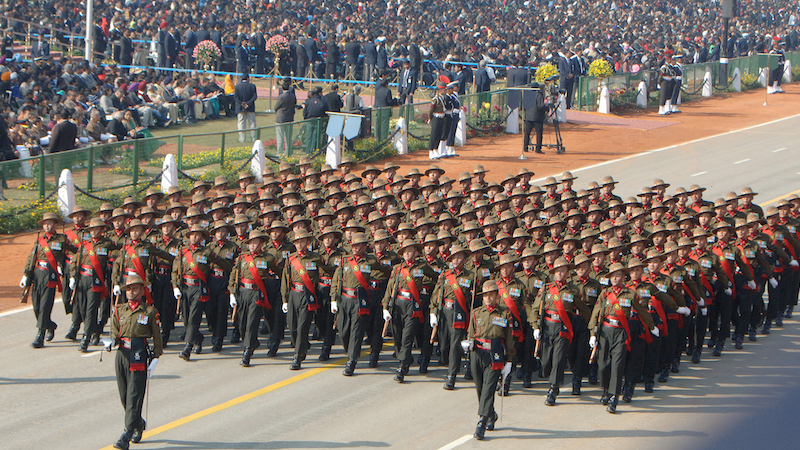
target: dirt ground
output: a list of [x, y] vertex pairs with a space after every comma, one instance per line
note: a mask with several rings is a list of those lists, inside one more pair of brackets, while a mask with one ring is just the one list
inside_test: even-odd
[[[568, 124], [561, 126], [566, 153], [557, 156], [555, 150], [545, 149], [545, 155], [526, 154], [528, 160], [522, 162], [518, 159], [522, 145], [522, 134], [493, 136], [469, 139], [467, 147], [457, 148], [459, 157], [436, 161], [452, 179], [463, 171], [471, 171], [479, 163], [489, 170], [487, 180], [498, 181], [508, 173], [516, 174], [519, 169], [524, 167], [535, 172], [537, 177], [559, 174], [563, 171], [582, 167], [625, 156], [718, 134], [771, 121], [798, 113], [798, 100], [800, 96], [800, 84], [784, 85], [786, 94], [768, 96], [769, 106], [764, 106], [765, 96], [764, 89], [740, 94], [730, 94], [682, 105], [682, 114], [658, 116], [655, 110], [627, 112], [621, 118], [648, 121], [668, 121], [674, 125], [648, 130], [636, 128], [587, 124]], [[0, 312], [20, 307], [19, 300], [21, 290], [18, 285], [24, 263], [36, 237], [34, 233], [0, 238], [0, 275]], [[393, 159], [401, 167], [400, 174], [406, 174], [411, 167], [424, 169], [431, 163], [425, 151]], [[359, 174], [363, 167], [358, 167], [355, 172]], [[549, 140], [546, 128], [545, 143]]]

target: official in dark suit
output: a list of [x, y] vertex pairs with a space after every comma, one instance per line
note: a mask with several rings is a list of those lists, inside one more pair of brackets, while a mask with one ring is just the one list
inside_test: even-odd
[[[131, 65], [133, 61], [133, 53], [134, 49], [132, 39], [131, 40], [132, 32], [130, 29], [125, 29], [122, 36], [120, 40], [120, 64], [124, 66], [125, 65]], [[123, 73], [127, 73], [128, 69], [123, 69]]]
[[167, 32], [165, 37], [166, 47], [166, 52], [167, 62], [166, 67], [170, 68], [174, 67], [174, 65], [178, 57], [179, 40], [177, 43], [173, 33], [174, 27], [170, 27], [170, 31]]
[[332, 35], [328, 37], [326, 60], [326, 68], [325, 77], [328, 79], [338, 80], [339, 76], [338, 69], [340, 58], [340, 49], [338, 44]]
[[277, 100], [275, 107], [275, 120], [276, 124], [285, 124], [280, 125], [276, 128], [277, 148], [278, 155], [287, 155], [291, 153], [292, 147], [292, 123], [294, 118], [297, 102], [295, 91], [291, 84], [291, 78], [284, 78], [281, 87], [281, 92]]
[[[305, 39], [304, 44], [308, 58], [308, 63], [311, 68], [312, 73], [312, 77], [319, 77], [319, 75], [316, 71], [315, 63], [318, 61], [321, 61], [321, 57], [319, 53], [318, 47], [316, 41], [310, 36]], [[302, 75], [305, 76], [305, 74]]]
[[421, 69], [422, 62], [422, 58], [419, 46], [415, 43], [412, 42], [408, 47], [408, 56], [411, 66], [411, 68], [415, 70], [419, 73]]
[[475, 74], [475, 90], [478, 95], [479, 106], [490, 101], [489, 94], [484, 94], [490, 90], [491, 80], [488, 72], [486, 68], [486, 60], [481, 60], [478, 64], [478, 68]]
[[379, 73], [388, 69], [388, 53], [385, 46], [385, 38], [378, 38], [377, 43], [378, 44], [377, 51], [377, 57], [376, 66]]
[[[263, 24], [258, 24], [256, 33], [254, 34], [252, 43], [255, 54], [255, 74], [265, 74], [266, 56], [266, 40], [262, 31], [263, 29]], [[277, 55], [275, 55], [275, 64], [277, 64]]]
[[251, 65], [248, 47], [249, 41], [247, 36], [243, 35], [241, 39], [240, 43], [236, 50], [237, 64], [237, 73], [249, 74]]
[[[239, 130], [251, 129], [250, 133], [252, 142], [256, 141], [256, 135], [255, 102], [257, 98], [257, 91], [255, 86], [249, 82], [249, 76], [247, 72], [243, 72], [241, 81], [235, 87], [234, 93], [235, 111], [237, 114], [237, 125]], [[240, 131], [239, 136], [239, 143], [245, 143], [245, 132]]]
[[403, 64], [403, 69], [400, 74], [400, 80], [398, 88], [399, 104], [412, 104], [414, 101], [413, 96], [418, 86], [417, 81], [418, 75], [416, 70], [411, 65], [410, 61], [406, 60]]
[[524, 126], [523, 151], [527, 153], [530, 143], [530, 135], [532, 128], [536, 133], [536, 142], [535, 153], [545, 153], [541, 150], [543, 135], [543, 126], [546, 115], [547, 107], [545, 106], [543, 94], [538, 83], [534, 81], [530, 86], [537, 90], [529, 90], [523, 91], [522, 102], [524, 110]]
[[[509, 88], [521, 86], [527, 86], [530, 82], [530, 78], [529, 73], [526, 69], [513, 66], [507, 71], [507, 87]], [[524, 91], [509, 89], [507, 104], [510, 110], [516, 109], [520, 106], [521, 94]]]
[[469, 67], [465, 66], [457, 65], [453, 70], [457, 70], [456, 79], [458, 83], [457, 91], [459, 96], [466, 95], [467, 89], [467, 84], [473, 83], [473, 76], [472, 71]]
[[392, 92], [388, 85], [388, 79], [382, 79], [379, 83], [379, 88], [376, 90], [374, 102], [375, 101], [374, 107], [377, 108], [375, 129], [376, 131], [378, 141], [381, 142], [388, 136], [389, 124], [392, 114], [390, 107], [397, 105], [397, 100], [392, 97]]
[[196, 32], [196, 25], [192, 23], [189, 28], [184, 35], [184, 45], [186, 57], [185, 62], [185, 68], [190, 69], [194, 68], [194, 59], [193, 55], [194, 49], [198, 43]]
[[373, 79], [373, 77], [378, 57], [378, 52], [375, 43], [371, 41], [367, 41], [363, 44], [364, 58], [364, 62], [363, 81], [369, 81]]
[[346, 69], [346, 73], [345, 78], [355, 80], [355, 76], [359, 57], [361, 54], [361, 44], [357, 39], [348, 37], [345, 41], [345, 49], [346, 55], [345, 59]]
[[343, 105], [342, 99], [339, 93], [339, 85], [335, 83], [331, 85], [329, 93], [325, 95], [325, 99], [328, 104], [329, 110], [331, 112], [340, 112]]
[[310, 95], [304, 105], [303, 118], [307, 121], [305, 125], [305, 153], [310, 154], [320, 146], [320, 138], [323, 133], [322, 120], [309, 120], [312, 119], [319, 119], [327, 117], [327, 113], [329, 109], [327, 102], [322, 95], [322, 87], [315, 87], [310, 91]]
[[[561, 52], [559, 54], [557, 64], [557, 68], [559, 72], [559, 88], [566, 90], [568, 100], [573, 90], [573, 82], [572, 66], [565, 52], [567, 52], [566, 48]], [[569, 106], [569, 99], [568, 102], [568, 108]]]

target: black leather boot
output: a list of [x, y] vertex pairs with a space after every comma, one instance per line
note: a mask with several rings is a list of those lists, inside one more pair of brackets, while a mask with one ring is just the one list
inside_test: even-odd
[[599, 384], [598, 375], [598, 369], [596, 364], [593, 364], [589, 366], [589, 368], [588, 381], [590, 385], [595, 385]]
[[635, 387], [634, 385], [629, 383], [625, 383], [623, 386], [623, 392], [622, 401], [626, 403], [630, 403], [631, 402]]
[[505, 381], [500, 392], [501, 397], [502, 396], [509, 396], [512, 378], [511, 374], [509, 374], [509, 376], [505, 378]]
[[556, 402], [557, 392], [557, 388], [553, 385], [551, 385], [549, 390], [545, 401], [544, 404], [548, 406], [554, 406]]
[[428, 372], [429, 359], [426, 357], [422, 357], [421, 361], [420, 362], [419, 373], [422, 374], [427, 374]]
[[179, 356], [180, 358], [186, 360], [184, 361], [189, 361], [191, 357], [192, 347], [193, 349], [193, 344], [189, 343], [187, 343], [182, 351]]
[[523, 376], [523, 388], [531, 388], [532, 386], [532, 374], [530, 373], [525, 373]]
[[277, 356], [278, 346], [277, 344], [273, 344], [269, 349], [266, 356], [271, 358]]
[[300, 370], [301, 366], [301, 358], [297, 355], [295, 353], [295, 355], [290, 366], [290, 370]]
[[393, 380], [399, 383], [403, 383], [405, 374], [402, 368], [398, 368], [397, 371], [396, 375], [394, 376]]
[[616, 395], [612, 397], [611, 397], [609, 401], [609, 404], [607, 408], [607, 411], [612, 414], [615, 414], [618, 403], [618, 400]]
[[772, 324], [771, 320], [767, 319], [764, 323], [761, 333], [767, 335], [765, 334], [770, 334]]
[[699, 363], [700, 361], [700, 359], [701, 351], [699, 347], [697, 348], [695, 348], [692, 354], [692, 359], [691, 359], [693, 363]]
[[113, 445], [114, 448], [125, 450], [129, 449], [129, 445], [132, 435], [132, 430], [125, 429], [123, 433], [117, 441]]
[[476, 430], [473, 437], [478, 440], [483, 440], [484, 438], [488, 420], [487, 416], [481, 416], [481, 417], [477, 425]]
[[93, 333], [90, 344], [93, 346], [99, 346], [100, 344], [100, 333]]
[[330, 357], [331, 348], [326, 346], [322, 346], [320, 355], [318, 358], [319, 361], [327, 361], [331, 358]]
[[231, 343], [234, 344], [241, 342], [241, 335], [238, 327], [234, 327], [233, 331], [232, 332]]
[[788, 307], [787, 305], [786, 311], [784, 315], [784, 318], [788, 318], [786, 319], [792, 318], [793, 311], [793, 307], [794, 306], [790, 305]]
[[720, 356], [724, 347], [725, 339], [721, 339], [716, 341], [714, 349], [712, 352], [712, 355], [717, 357]]
[[607, 389], [603, 389], [603, 392], [600, 401], [602, 405], [607, 405], [609, 401], [609, 394]]
[[54, 339], [54, 335], [55, 331], [57, 328], [57, 324], [54, 322], [52, 322], [52, 326], [46, 330], [45, 339], [48, 343]]
[[371, 353], [369, 362], [368, 366], [371, 368], [378, 368], [379, 354], [378, 352], [374, 352], [372, 353]]
[[84, 334], [79, 347], [79, 351], [83, 353], [87, 353], [90, 341], [90, 334]]
[[65, 336], [65, 339], [73, 341], [77, 340], [77, 334], [79, 330], [79, 326], [74, 324], [72, 324], [68, 332]]
[[243, 356], [240, 365], [244, 367], [250, 367], [250, 362], [253, 352], [254, 351], [250, 348], [245, 348], [243, 352]]
[[673, 361], [671, 365], [670, 371], [673, 373], [679, 373], [680, 371], [680, 357], [676, 357]]
[[757, 333], [755, 327], [750, 326], [748, 333], [748, 337], [749, 341], [753, 342], [757, 341]]
[[220, 352], [222, 348], [223, 343], [223, 339], [219, 337], [212, 337], [212, 352]]
[[652, 378], [645, 380], [645, 389], [644, 389], [646, 393], [653, 393], [654, 389], [654, 382]]
[[486, 430], [490, 431], [494, 431], [496, 422], [498, 420], [498, 416], [496, 412], [494, 412], [489, 416], [487, 416], [487, 421]]
[[162, 346], [165, 347], [168, 345], [170, 336], [170, 331], [168, 330], [162, 330], [161, 337], [162, 335]]
[[455, 380], [456, 377], [452, 375], [448, 375], [446, 378], [446, 381], [443, 387], [443, 389], [448, 390], [454, 390]]
[[353, 375], [355, 367], [356, 367], [357, 361], [356, 359], [349, 359], [347, 363], [343, 372], [343, 375], [348, 377]]
[[203, 345], [204, 338], [201, 334], [199, 341], [196, 345], [194, 350], [196, 354], [201, 354], [203, 349], [202, 345]]
[[45, 331], [43, 330], [39, 330], [34, 340], [30, 345], [34, 348], [42, 348], [44, 345], [44, 339]]
[[581, 386], [582, 382], [581, 378], [573, 377], [572, 384], [572, 395], [581, 395]]
[[143, 418], [142, 421], [142, 428], [140, 429], [138, 428], [133, 430], [131, 437], [131, 442], [135, 443], [139, 443], [142, 439], [143, 431], [146, 430], [146, 423]]

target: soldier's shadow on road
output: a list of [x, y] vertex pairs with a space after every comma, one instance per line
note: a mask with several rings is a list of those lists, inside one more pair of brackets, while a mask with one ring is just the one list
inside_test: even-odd
[[487, 433], [486, 440], [521, 439], [578, 439], [587, 438], [591, 439], [604, 438], [616, 438], [620, 437], [629, 438], [677, 437], [681, 436], [698, 437], [705, 437], [709, 434], [702, 432], [681, 430], [669, 431], [645, 430], [619, 429], [621, 430], [589, 430], [585, 431], [563, 430], [541, 430], [529, 428], [520, 428], [512, 427], [510, 428], [497, 428], [497, 431], [517, 433], [527, 433], [525, 434], [514, 434], [506, 436]]
[[[116, 376], [104, 376], [102, 377], [80, 377], [58, 378], [10, 378], [0, 377], [0, 386], [5, 385], [24, 385], [47, 384], [65, 384], [82, 383], [105, 382], [116, 382]], [[164, 379], [175, 379], [182, 378], [178, 375], [158, 375], [153, 378]]]
[[196, 450], [217, 449], [224, 450], [275, 449], [316, 448], [370, 448], [387, 447], [391, 446], [387, 442], [369, 441], [335, 442], [323, 441], [280, 441], [258, 442], [206, 442], [174, 440], [147, 440], [146, 444], [163, 444], [163, 447], [155, 447], [150, 450], [172, 450], [176, 449], [187, 450]]

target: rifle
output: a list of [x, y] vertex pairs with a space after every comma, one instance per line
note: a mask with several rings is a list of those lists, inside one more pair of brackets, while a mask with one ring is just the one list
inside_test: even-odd
[[[438, 305], [441, 305], [443, 298], [443, 293], [444, 287], [440, 285], [443, 276], [443, 273], [438, 276], [434, 291], [439, 290], [439, 300]], [[430, 343], [433, 344], [436, 340], [438, 329], [438, 322], [437, 325], [432, 327], [430, 339]], [[437, 312], [437, 318], [438, 316], [438, 310]]]
[[[542, 314], [543, 310], [543, 305], [546, 300], [546, 293], [543, 293], [539, 308], [539, 322], [538, 324], [540, 332], [540, 339], [537, 340], [534, 351], [534, 356], [538, 358], [540, 353], [541, 340], [541, 336], [543, 320]], [[540, 291], [541, 293], [546, 286], [545, 284]]]
[[[595, 362], [597, 357], [598, 348], [598, 344], [596, 343], [590, 355], [589, 362], [591, 364]], [[605, 297], [601, 306], [600, 313], [601, 317], [604, 313], [606, 304]], [[599, 334], [601, 327], [598, 325], [596, 328], [596, 332], [595, 337]]]
[[[238, 299], [240, 294], [240, 289], [239, 285], [240, 285], [239, 281], [241, 272], [241, 263], [242, 255], [240, 255], [238, 259], [238, 264], [236, 268], [236, 272], [232, 275], [236, 281], [236, 298]], [[236, 320], [236, 316], [238, 312], [238, 301], [237, 299], [237, 304], [233, 307], [231, 317], [233, 322], [237, 321]], [[264, 299], [268, 302], [270, 299]]]
[[[32, 254], [31, 260], [31, 264], [26, 268], [25, 273], [33, 273], [34, 267], [38, 253], [40, 233], [37, 231], [37, 237], [34, 248]], [[30, 295], [32, 288], [32, 279], [27, 281], [26, 285], [21, 294], [20, 303], [26, 304]]]
[[[399, 265], [394, 268], [395, 273], [394, 274], [393, 283], [388, 309], [391, 313], [394, 303], [398, 287], [399, 270], [398, 269]], [[382, 338], [385, 338], [388, 331], [390, 321], [384, 321], [384, 325], [382, 331]], [[401, 260], [401, 265], [403, 262]]]

